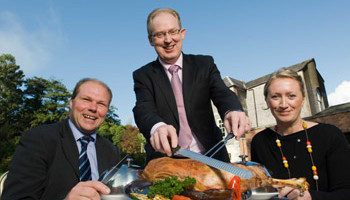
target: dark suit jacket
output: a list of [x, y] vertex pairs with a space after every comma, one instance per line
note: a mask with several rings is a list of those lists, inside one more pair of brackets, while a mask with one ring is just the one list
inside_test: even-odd
[[[41, 126], [34, 128], [23, 134], [17, 147], [10, 165], [9, 173], [5, 182], [4, 190], [1, 199], [4, 200], [29, 199], [46, 199], [48, 200], [63, 199], [68, 193], [79, 181], [79, 176], [78, 159], [79, 155], [78, 148], [71, 130], [69, 126], [68, 119], [54, 124]], [[110, 168], [115, 165], [120, 160], [119, 155], [119, 150], [109, 141], [101, 136], [97, 135], [95, 144], [98, 164], [98, 170], [100, 174], [105, 170]]]
[[[236, 95], [225, 85], [215, 64], [212, 56], [192, 55], [187, 55], [183, 54], [183, 77], [182, 77], [184, 101], [187, 118], [191, 129], [197, 137], [202, 145], [208, 150], [219, 141], [222, 140], [222, 133], [216, 125], [211, 104], [211, 99], [217, 108], [222, 120], [224, 117], [224, 113], [229, 110], [242, 110], [241, 105]], [[147, 140], [148, 142], [145, 148], [148, 156], [148, 160], [156, 157], [163, 156], [153, 150], [149, 142], [151, 129], [156, 123], [161, 122], [173, 125], [179, 132], [179, 120], [176, 102], [169, 79], [166, 74], [164, 69], [158, 59], [133, 72], [134, 84], [134, 89], [136, 96], [136, 104], [133, 110], [136, 124]], [[227, 150], [225, 149], [216, 155], [216, 158], [229, 162]]]

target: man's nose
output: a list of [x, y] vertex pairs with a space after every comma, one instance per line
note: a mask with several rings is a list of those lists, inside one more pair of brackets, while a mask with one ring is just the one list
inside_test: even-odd
[[171, 42], [172, 39], [169, 33], [167, 31], [164, 36], [164, 41], [167, 42]]
[[97, 109], [97, 103], [95, 102], [91, 102], [89, 108], [90, 111], [96, 111]]

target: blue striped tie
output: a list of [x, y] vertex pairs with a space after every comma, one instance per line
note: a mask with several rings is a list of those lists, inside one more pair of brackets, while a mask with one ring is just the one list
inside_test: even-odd
[[91, 176], [91, 172], [90, 163], [87, 154], [87, 147], [89, 142], [94, 141], [94, 138], [90, 136], [84, 136], [79, 139], [79, 140], [81, 144], [81, 149], [79, 157], [79, 165], [80, 181], [85, 181], [92, 180]]

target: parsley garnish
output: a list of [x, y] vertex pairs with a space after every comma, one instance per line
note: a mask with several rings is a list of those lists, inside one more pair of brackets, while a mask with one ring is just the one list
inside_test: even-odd
[[195, 179], [188, 176], [186, 176], [184, 181], [180, 181], [177, 176], [175, 176], [171, 178], [167, 176], [164, 180], [160, 180], [153, 183], [153, 185], [149, 187], [149, 191], [147, 195], [148, 198], [152, 198], [157, 194], [163, 195], [163, 196], [171, 199], [173, 195], [177, 195], [182, 193], [183, 192], [185, 187], [188, 187], [195, 184], [196, 180]]

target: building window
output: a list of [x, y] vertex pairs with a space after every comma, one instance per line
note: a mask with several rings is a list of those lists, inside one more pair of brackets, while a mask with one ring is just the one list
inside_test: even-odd
[[323, 109], [323, 105], [322, 96], [318, 87], [316, 90], [316, 99], [319, 111], [322, 111]]

